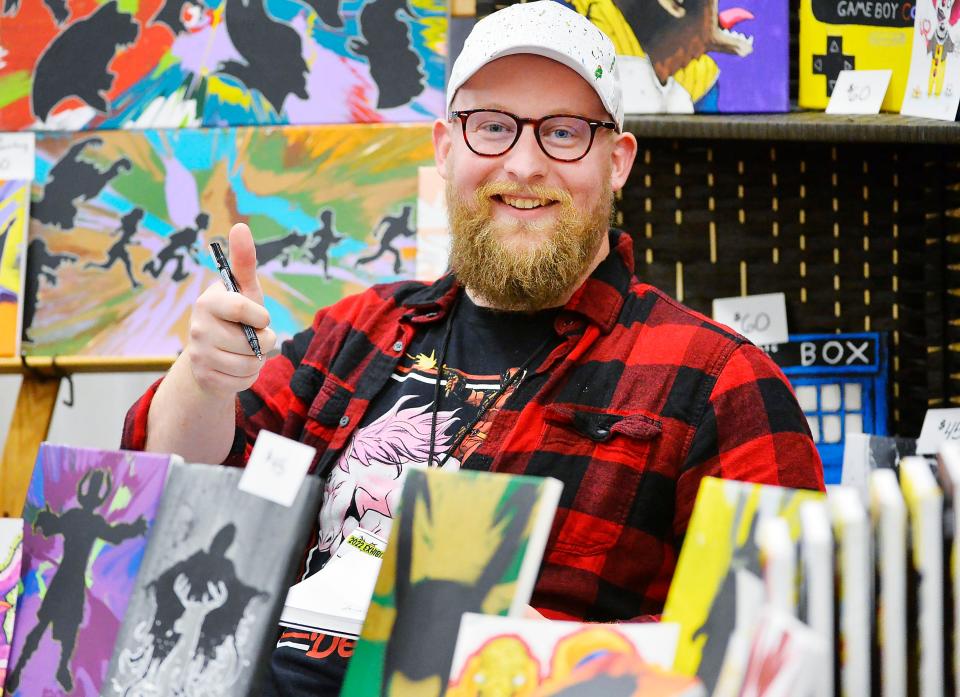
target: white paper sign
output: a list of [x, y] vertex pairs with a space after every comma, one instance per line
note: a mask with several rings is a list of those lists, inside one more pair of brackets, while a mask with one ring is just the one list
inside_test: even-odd
[[920, 435], [917, 444], [917, 453], [927, 455], [935, 454], [943, 443], [955, 441], [960, 441], [960, 408], [947, 408], [943, 409], [931, 409], [927, 410]]
[[826, 109], [826, 114], [842, 114], [855, 115], [878, 114], [892, 76], [892, 70], [842, 70], [839, 74], [831, 97]]
[[713, 319], [726, 325], [758, 345], [786, 343], [789, 339], [786, 312], [785, 297], [783, 293], [773, 293], [726, 298], [718, 298], [713, 301]]
[[246, 467], [238, 485], [240, 490], [275, 502], [288, 507], [294, 502], [316, 452], [315, 448], [262, 429], [258, 436]]
[[18, 132], [16, 133], [0, 133], [0, 180], [33, 180], [35, 169], [35, 134], [31, 132]]

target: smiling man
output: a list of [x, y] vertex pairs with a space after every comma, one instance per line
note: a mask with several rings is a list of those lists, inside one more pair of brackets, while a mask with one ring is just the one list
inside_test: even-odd
[[[318, 448], [312, 471], [326, 480], [315, 545], [307, 553], [306, 573], [318, 571], [356, 527], [388, 534], [401, 477], [411, 467], [457, 467], [557, 477], [565, 486], [531, 604], [546, 617], [602, 621], [628, 620], [661, 612], [700, 479], [709, 475], [800, 487], [823, 488], [822, 469], [804, 419], [786, 379], [764, 353], [736, 334], [679, 304], [634, 276], [632, 240], [609, 226], [614, 192], [624, 187], [637, 151], [635, 136], [625, 132], [617, 62], [611, 41], [586, 19], [552, 0], [510, 6], [477, 23], [454, 66], [448, 87], [448, 116], [433, 125], [436, 162], [445, 181], [452, 239], [451, 272], [431, 285], [409, 282], [378, 286], [319, 311], [311, 327], [283, 345], [279, 355], [262, 364], [252, 356], [236, 321], [254, 326], [265, 353], [276, 343], [257, 278], [254, 245], [244, 224], [230, 230], [231, 261], [245, 295], [228, 294], [216, 283], [200, 296], [192, 316], [189, 343], [168, 374], [133, 407], [127, 419], [123, 447], [181, 453], [186, 459], [243, 466], [259, 430], [268, 429]], [[353, 643], [335, 637], [291, 632], [283, 634], [273, 658], [272, 695], [336, 695]]]

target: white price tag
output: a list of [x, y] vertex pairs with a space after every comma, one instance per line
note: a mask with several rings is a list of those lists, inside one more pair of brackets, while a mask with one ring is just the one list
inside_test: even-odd
[[718, 298], [713, 301], [713, 317], [716, 321], [725, 324], [757, 345], [777, 344], [788, 342], [788, 333], [785, 298], [784, 293], [774, 293], [728, 298]]
[[35, 134], [31, 132], [17, 132], [15, 133], [0, 133], [0, 180], [33, 180], [35, 172]]
[[927, 410], [917, 445], [917, 453], [925, 455], [935, 455], [943, 443], [955, 441], [960, 442], [960, 408], [945, 408], [943, 409], [931, 409]]
[[866, 115], [879, 114], [882, 103], [892, 76], [892, 70], [844, 70], [840, 72], [830, 99], [824, 113], [842, 115]]
[[281, 436], [263, 429], [258, 436], [246, 467], [238, 485], [240, 490], [275, 502], [288, 507], [294, 502], [316, 451], [313, 447]]

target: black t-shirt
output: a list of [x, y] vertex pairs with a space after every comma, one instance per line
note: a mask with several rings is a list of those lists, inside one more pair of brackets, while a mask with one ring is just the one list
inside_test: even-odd
[[[309, 554], [306, 576], [318, 571], [355, 528], [360, 527], [387, 539], [399, 493], [402, 475], [408, 467], [425, 467], [428, 459], [438, 363], [443, 353], [448, 322], [438, 322], [415, 337], [384, 390], [376, 398], [328, 477], [318, 523], [318, 545]], [[530, 314], [503, 312], [477, 306], [462, 293], [452, 320], [442, 375], [434, 444], [434, 465], [456, 469], [484, 439], [491, 420], [516, 388], [509, 381], [525, 366], [535, 366], [558, 341], [553, 325], [559, 308]], [[268, 683], [266, 694], [287, 697], [337, 697], [354, 643], [339, 637], [284, 629], [272, 659], [272, 693]]]

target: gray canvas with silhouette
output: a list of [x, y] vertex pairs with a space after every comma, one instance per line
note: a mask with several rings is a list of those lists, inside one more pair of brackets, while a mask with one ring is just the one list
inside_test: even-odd
[[174, 465], [171, 469], [164, 496], [112, 658], [102, 694], [119, 697], [144, 697], [148, 695], [177, 695], [181, 697], [236, 697], [254, 694], [277, 635], [277, 620], [319, 506], [319, 479], [308, 477], [293, 505], [289, 508], [236, 489], [242, 470], [208, 465]]

